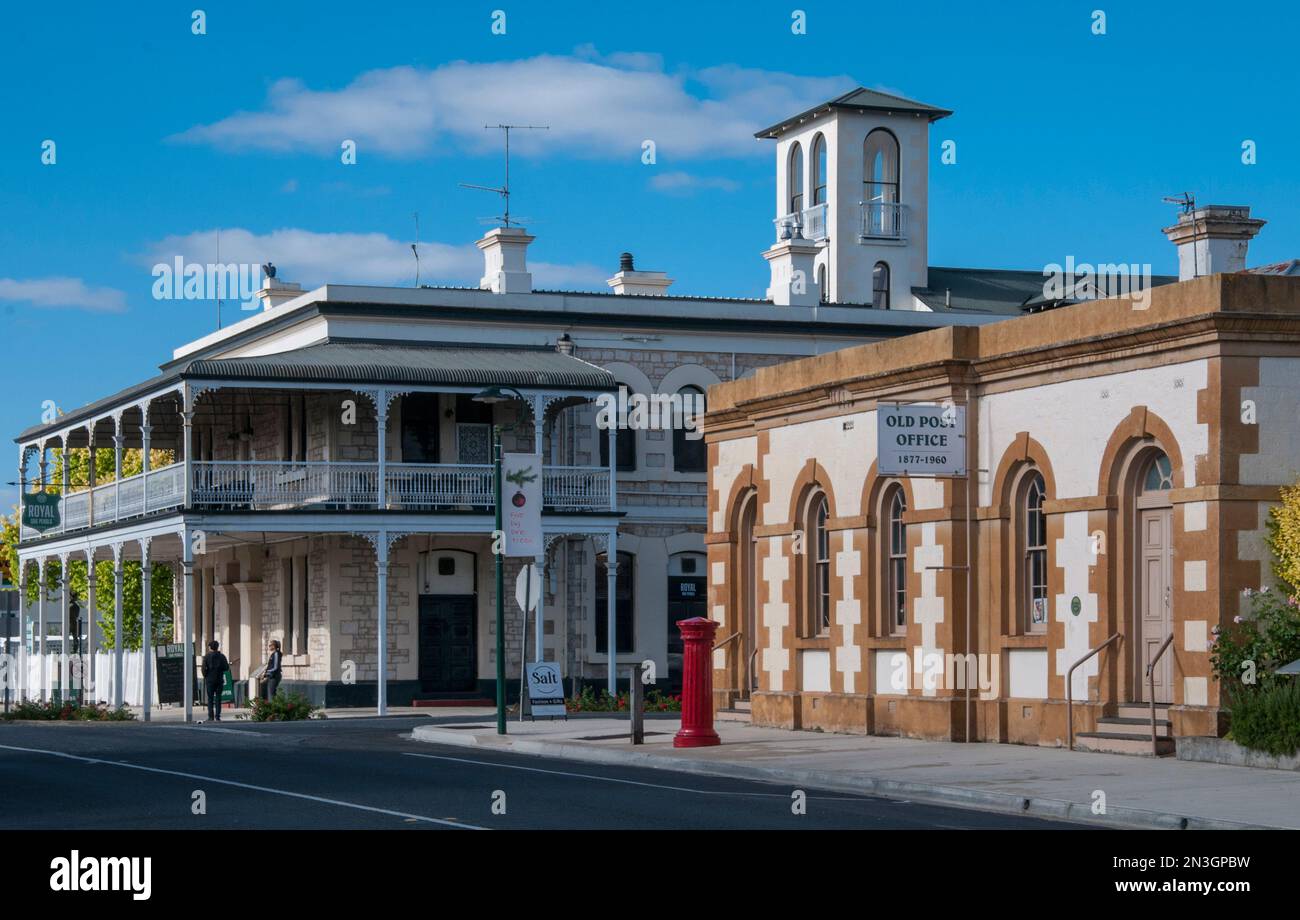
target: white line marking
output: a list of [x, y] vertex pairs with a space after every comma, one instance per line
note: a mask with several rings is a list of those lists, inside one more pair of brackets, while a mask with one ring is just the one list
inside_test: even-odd
[[[767, 793], [705, 790], [665, 785], [608, 777], [552, 770], [493, 762], [411, 752], [402, 752], [404, 756], [408, 756], [516, 770], [589, 780], [675, 791], [703, 795], [752, 797], [772, 797], [788, 799], [789, 795], [785, 793]], [[818, 801], [863, 801], [863, 798], [855, 797], [830, 798], [817, 795]], [[764, 780], [737, 780], [735, 781], [762, 783], [774, 785], [785, 785]], [[713, 777], [719, 779], [728, 779], [728, 777]]]
[[84, 757], [63, 752], [6, 745], [0, 745], [0, 750], [6, 750], [54, 756], [91, 764], [99, 764], [185, 778], [261, 792], [279, 795], [342, 807], [431, 823], [461, 829], [482, 830], [486, 828], [451, 820], [446, 820], [289, 791], [197, 774], [144, 766], [121, 761], [113, 761]]

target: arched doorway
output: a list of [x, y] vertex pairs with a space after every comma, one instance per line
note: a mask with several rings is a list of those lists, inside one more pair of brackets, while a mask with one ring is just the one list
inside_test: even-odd
[[741, 699], [748, 699], [758, 687], [755, 661], [758, 640], [757, 591], [757, 558], [756, 527], [758, 502], [756, 492], [750, 491], [742, 500], [738, 518], [736, 549], [737, 556], [735, 602], [739, 612], [738, 620], [743, 637], [741, 642], [742, 660], [736, 672], [741, 678]]
[[[1166, 453], [1158, 448], [1150, 448], [1135, 458], [1136, 473], [1133, 479], [1133, 504], [1135, 517], [1133, 610], [1132, 614], [1134, 701], [1150, 702], [1145, 670], [1172, 631], [1173, 541], [1173, 516], [1170, 492], [1173, 487], [1172, 463]], [[1169, 703], [1172, 699], [1172, 657], [1167, 653], [1160, 658], [1154, 673], [1155, 703]]]

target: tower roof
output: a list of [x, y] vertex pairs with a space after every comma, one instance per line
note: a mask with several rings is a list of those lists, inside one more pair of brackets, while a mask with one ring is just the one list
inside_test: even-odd
[[902, 97], [885, 93], [859, 86], [855, 89], [756, 133], [755, 137], [761, 139], [775, 138], [786, 131], [797, 126], [811, 117], [839, 109], [861, 112], [871, 111], [895, 113], [908, 113], [927, 117], [930, 122], [952, 115], [951, 111]]

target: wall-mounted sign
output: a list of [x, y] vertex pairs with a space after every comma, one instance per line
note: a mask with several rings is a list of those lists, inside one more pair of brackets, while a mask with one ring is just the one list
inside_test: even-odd
[[22, 525], [41, 532], [57, 527], [60, 522], [60, 495], [38, 491], [37, 493], [22, 493]]
[[566, 716], [562, 676], [559, 665], [553, 662], [527, 663], [526, 670], [530, 710], [533, 716]]
[[910, 404], [880, 403], [877, 412], [877, 454], [878, 471], [881, 475], [900, 476], [964, 476], [966, 472], [966, 428], [965, 407], [951, 404]]
[[505, 556], [538, 557], [544, 552], [541, 522], [542, 496], [542, 459], [540, 454], [505, 453], [502, 459], [502, 517], [505, 534], [504, 551]]
[[1081, 599], [1078, 595], [1072, 597], [1070, 604], [1071, 613], [1075, 616], [1079, 615], [1081, 611]]

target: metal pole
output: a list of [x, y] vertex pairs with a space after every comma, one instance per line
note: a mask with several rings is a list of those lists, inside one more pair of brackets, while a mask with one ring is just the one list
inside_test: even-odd
[[503, 566], [504, 542], [502, 504], [502, 470], [501, 429], [499, 425], [493, 425], [494, 486], [495, 528], [493, 536], [494, 550], [496, 605], [496, 660], [497, 734], [506, 735], [505, 690], [504, 595], [504, 577]]
[[142, 621], [141, 649], [142, 653], [142, 706], [143, 720], [147, 722], [151, 720], [152, 696], [152, 682], [154, 662], [154, 651], [152, 640], [150, 546], [147, 541], [142, 541], [141, 579], [142, 601], [141, 607]]
[[638, 746], [644, 742], [643, 708], [642, 697], [643, 690], [642, 677], [643, 664], [637, 662], [631, 667], [630, 678], [630, 698], [629, 703], [631, 730], [631, 743]]
[[[193, 719], [194, 649], [194, 632], [195, 604], [193, 548], [189, 527], [183, 527], [181, 532], [184, 603], [184, 631], [183, 703], [185, 712], [185, 723], [191, 723]], [[119, 652], [118, 687], [117, 694], [119, 706], [121, 702], [121, 691], [120, 650]], [[118, 601], [119, 623], [121, 605]], [[118, 583], [120, 599], [120, 589], [121, 581], [119, 577]], [[189, 454], [185, 462], [189, 465]]]
[[382, 530], [376, 533], [378, 636], [377, 713], [381, 716], [387, 715], [387, 682], [388, 678], [386, 648], [387, 642], [387, 600], [389, 547], [388, 542], [388, 532]]
[[523, 633], [521, 637], [520, 687], [519, 710], [519, 721], [523, 723], [527, 695], [525, 691], [526, 681], [526, 660], [528, 621], [531, 602], [531, 586], [533, 571], [531, 565], [525, 565], [525, 592], [523, 612]]
[[38, 655], [40, 688], [39, 697], [41, 702], [49, 702], [47, 671], [48, 664], [46, 654], [46, 637], [47, 629], [45, 609], [46, 595], [45, 573], [47, 564], [45, 559], [40, 559], [38, 565], [38, 616], [39, 650]]
[[114, 701], [116, 707], [124, 706], [125, 699], [124, 674], [124, 652], [123, 648], [124, 638], [123, 626], [124, 610], [124, 571], [123, 548], [120, 543], [113, 546], [114, 560], [114, 672], [115, 678]]
[[617, 529], [609, 533], [607, 547], [607, 641], [608, 663], [607, 691], [612, 698], [616, 695], [616, 665], [617, 627], [616, 623], [618, 558], [617, 549]]

